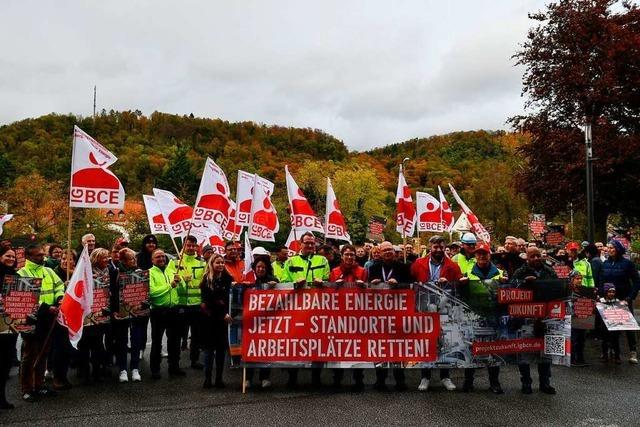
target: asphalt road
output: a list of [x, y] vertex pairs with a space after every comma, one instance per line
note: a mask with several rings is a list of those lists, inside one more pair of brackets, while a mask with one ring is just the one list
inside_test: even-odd
[[[245, 396], [240, 393], [241, 370], [228, 369], [225, 373], [226, 389], [202, 390], [202, 372], [190, 370], [185, 378], [169, 378], [164, 371], [162, 380], [150, 380], [145, 360], [143, 363], [143, 383], [117, 384], [116, 372], [102, 384], [82, 386], [72, 373], [71, 380], [76, 386], [71, 390], [32, 404], [20, 401], [15, 368], [7, 388], [16, 408], [11, 411], [0, 411], [0, 424], [47, 425], [121, 425], [125, 424], [184, 425], [422, 425], [442, 426], [465, 425], [510, 426], [623, 426], [640, 425], [640, 367], [626, 362], [620, 365], [602, 364], [597, 361], [597, 342], [589, 342], [589, 358], [594, 363], [588, 368], [552, 367], [552, 382], [559, 392], [555, 397], [542, 394], [535, 389], [532, 395], [521, 395], [517, 366], [508, 366], [502, 370], [501, 381], [506, 394], [497, 397], [486, 390], [488, 386], [486, 372], [477, 372], [475, 393], [445, 392], [434, 373], [434, 387], [427, 392], [418, 392], [419, 370], [408, 370], [407, 381], [411, 388], [406, 392], [376, 392], [369, 385], [364, 393], [350, 393], [346, 374], [344, 390], [336, 392], [327, 387], [317, 390], [310, 387], [310, 375], [306, 372], [300, 372], [300, 390], [292, 391], [286, 389], [286, 375], [278, 370], [273, 371], [274, 388], [268, 391], [250, 390]], [[460, 387], [462, 382], [462, 371], [453, 371], [453, 380]], [[374, 380], [374, 372], [366, 372], [365, 382], [371, 384]], [[331, 372], [323, 371], [323, 382], [330, 383]], [[183, 365], [187, 356], [183, 352]]]

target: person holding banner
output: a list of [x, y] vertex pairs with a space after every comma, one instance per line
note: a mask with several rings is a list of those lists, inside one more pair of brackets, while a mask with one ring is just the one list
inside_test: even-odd
[[[13, 365], [13, 359], [16, 347], [17, 338], [17, 334], [10, 333], [0, 334], [0, 409], [14, 409], [14, 405], [8, 402], [6, 398], [6, 382], [8, 381], [11, 368]], [[16, 262], [16, 255], [14, 250], [8, 247], [0, 248], [0, 298], [4, 298], [4, 280], [5, 276], [17, 275], [14, 267]]]
[[[390, 241], [384, 241], [379, 246], [382, 256], [382, 263], [372, 266], [369, 273], [369, 280], [372, 285], [377, 285], [383, 283], [387, 284], [392, 287], [402, 283], [407, 283], [411, 281], [411, 276], [407, 265], [401, 262], [396, 260], [395, 255], [394, 248]], [[376, 368], [376, 382], [373, 386], [378, 390], [383, 391], [387, 389], [386, 385], [387, 369], [383, 368]], [[393, 374], [397, 390], [402, 391], [407, 389], [404, 371], [402, 368], [393, 368]]]
[[[208, 389], [215, 385], [216, 388], [224, 388], [223, 372], [226, 354], [228, 347], [228, 325], [232, 320], [229, 311], [229, 295], [231, 287], [234, 282], [232, 277], [225, 268], [225, 261], [222, 255], [216, 254], [211, 257], [205, 270], [201, 285], [201, 309], [204, 315], [202, 328], [203, 336], [202, 344], [205, 351], [205, 380], [202, 387]], [[212, 375], [214, 359], [214, 351], [216, 368], [215, 373], [215, 382], [212, 383]]]
[[238, 283], [242, 281], [243, 274], [245, 265], [243, 260], [239, 256], [241, 248], [237, 241], [228, 241], [225, 246], [225, 253], [224, 257], [226, 270], [230, 274], [234, 281]]
[[177, 271], [187, 286], [178, 289], [178, 320], [181, 329], [180, 336], [185, 338], [191, 330], [191, 339], [190, 354], [191, 368], [200, 370], [204, 366], [199, 362], [200, 350], [200, 327], [201, 323], [200, 316], [200, 306], [201, 300], [200, 285], [206, 265], [204, 261], [197, 255], [198, 242], [195, 236], [190, 235], [185, 238], [180, 260], [170, 260], [168, 268], [173, 271]]
[[178, 273], [167, 268], [166, 255], [162, 249], [157, 249], [152, 252], [151, 258], [153, 265], [149, 270], [149, 294], [151, 306], [151, 324], [152, 344], [150, 356], [150, 368], [153, 379], [161, 379], [160, 369], [162, 340], [166, 332], [167, 339], [168, 365], [169, 374], [175, 376], [185, 376], [186, 372], [180, 369], [179, 363], [180, 355], [180, 331], [175, 307], [178, 303], [178, 288], [186, 286]]
[[[626, 301], [630, 311], [633, 315], [633, 303], [637, 296], [640, 289], [640, 277], [632, 261], [624, 257], [626, 250], [620, 241], [613, 240], [607, 245], [608, 257], [604, 262], [600, 274], [600, 283], [610, 283], [614, 285], [616, 292], [616, 297], [622, 301]], [[629, 363], [638, 364], [636, 331], [626, 331], [627, 338], [630, 354], [629, 359]], [[604, 297], [605, 293], [601, 291], [600, 295]]]
[[45, 253], [41, 245], [29, 245], [25, 250], [26, 261], [24, 267], [18, 270], [17, 274], [22, 277], [42, 278], [39, 302], [40, 306], [37, 313], [36, 330], [34, 334], [22, 334], [23, 341], [20, 371], [20, 379], [23, 396], [23, 401], [34, 402], [38, 396], [53, 396], [56, 392], [44, 386], [44, 375], [48, 353], [51, 346], [50, 332], [55, 325], [59, 302], [64, 295], [64, 285], [61, 279], [50, 269], [44, 266]]
[[[482, 300], [484, 307], [489, 301], [489, 290], [484, 282], [487, 281], [506, 281], [502, 270], [498, 269], [490, 260], [491, 252], [490, 246], [483, 242], [476, 246], [475, 253], [476, 262], [460, 281], [464, 287], [462, 291], [463, 295], [467, 296], [467, 301], [472, 300]], [[488, 366], [488, 370], [490, 387], [490, 391], [495, 394], [504, 394], [499, 381], [500, 366]], [[465, 368], [465, 379], [462, 391], [469, 392], [474, 390], [474, 380], [476, 368]], [[495, 307], [488, 307], [492, 313], [485, 317], [494, 319], [497, 325], [496, 312]]]
[[472, 233], [468, 232], [462, 236], [461, 240], [462, 248], [460, 252], [456, 255], [452, 257], [452, 261], [456, 262], [460, 268], [461, 273], [464, 274], [470, 271], [476, 261], [474, 253], [477, 242], [476, 236]]
[[[613, 352], [613, 359], [616, 364], [621, 364], [620, 353], [620, 345], [619, 341], [620, 331], [609, 331], [604, 321], [601, 322], [602, 328], [602, 352], [601, 361], [606, 364], [611, 358], [610, 352]], [[614, 284], [610, 283], [605, 283], [603, 286], [603, 297], [599, 298], [599, 302], [607, 305], [608, 306], [614, 306], [621, 301], [616, 296], [616, 288]], [[599, 317], [602, 317], [599, 312]]]
[[570, 242], [566, 244], [566, 249], [569, 257], [569, 261], [573, 263], [573, 270], [576, 270], [580, 272], [582, 277], [582, 287], [595, 287], [592, 271], [591, 265], [584, 255], [579, 253], [581, 246], [576, 242]]
[[[442, 288], [453, 285], [461, 279], [461, 272], [459, 266], [452, 260], [445, 256], [444, 250], [445, 242], [443, 237], [436, 235], [429, 239], [430, 248], [429, 255], [418, 259], [414, 262], [411, 268], [411, 274], [414, 280], [422, 283], [431, 282]], [[441, 383], [446, 390], [452, 391], [457, 388], [450, 379], [450, 373], [449, 369], [440, 369], [440, 375]], [[428, 389], [431, 377], [431, 369], [426, 368], [421, 370], [421, 381], [418, 387], [418, 391], [427, 391]]]
[[289, 257], [288, 253], [288, 249], [285, 245], [278, 248], [276, 254], [276, 258], [272, 264], [273, 275], [280, 280], [282, 279], [284, 271], [285, 264]]

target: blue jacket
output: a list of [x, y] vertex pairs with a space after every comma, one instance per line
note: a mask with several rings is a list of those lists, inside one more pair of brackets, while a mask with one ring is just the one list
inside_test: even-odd
[[612, 283], [616, 289], [616, 297], [621, 300], [629, 299], [633, 300], [637, 297], [640, 286], [640, 278], [634, 264], [628, 259], [621, 257], [614, 259], [610, 257], [603, 262], [600, 273], [599, 288], [598, 290], [600, 295], [603, 295], [602, 290], [603, 283]]

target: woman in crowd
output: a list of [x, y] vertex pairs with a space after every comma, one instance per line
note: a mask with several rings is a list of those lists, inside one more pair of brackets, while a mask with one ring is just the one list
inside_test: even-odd
[[158, 243], [157, 239], [155, 235], [148, 235], [143, 238], [141, 248], [137, 255], [137, 267], [143, 270], [149, 270], [152, 266], [151, 256], [154, 250], [158, 248]]
[[[271, 289], [278, 283], [278, 279], [273, 275], [273, 271], [271, 263], [262, 257], [258, 257], [251, 265], [252, 271], [246, 274], [243, 282], [247, 285], [256, 289]], [[260, 368], [258, 377], [262, 388], [265, 389], [271, 387], [271, 382], [270, 380], [271, 368]], [[254, 368], [248, 368], [246, 371], [246, 386], [248, 389], [251, 385], [254, 373]]]
[[224, 388], [223, 371], [228, 342], [227, 335], [227, 325], [232, 321], [229, 312], [229, 294], [233, 280], [230, 274], [226, 271], [224, 259], [221, 255], [217, 254], [211, 257], [204, 272], [204, 277], [201, 283], [201, 308], [203, 312], [203, 345], [205, 352], [205, 380], [202, 388], [212, 388], [212, 373], [215, 351], [215, 362], [216, 366], [215, 379], [215, 387]]
[[63, 250], [61, 246], [57, 244], [51, 244], [48, 249], [47, 252], [48, 257], [45, 261], [45, 266], [55, 270], [55, 268], [60, 264], [62, 253], [63, 255]]
[[74, 271], [77, 257], [76, 253], [72, 249], [70, 255], [65, 249], [61, 256], [60, 262], [54, 271], [66, 284], [69, 281]]
[[[68, 330], [59, 323], [55, 325], [52, 344], [52, 348], [48, 358], [48, 366], [49, 372], [53, 371], [53, 388], [57, 391], [71, 389], [72, 386], [67, 377], [69, 368], [74, 352], [69, 340]], [[62, 253], [59, 263], [54, 271], [61, 279], [66, 285], [74, 272], [76, 261], [76, 255], [72, 249], [70, 256], [66, 248]]]
[[[10, 333], [8, 334], [0, 334], [0, 409], [13, 409], [15, 406], [7, 401], [5, 388], [13, 362], [14, 353], [16, 348], [17, 334]], [[17, 274], [15, 269], [16, 259], [16, 255], [14, 250], [4, 246], [0, 251], [0, 297], [4, 287], [4, 280], [5, 276]]]

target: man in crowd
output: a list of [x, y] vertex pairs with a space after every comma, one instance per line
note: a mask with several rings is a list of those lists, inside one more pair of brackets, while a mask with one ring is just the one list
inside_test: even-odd
[[238, 283], [242, 282], [244, 271], [244, 261], [240, 257], [240, 246], [238, 242], [234, 241], [228, 241], [225, 246], [225, 267], [227, 271], [233, 278], [234, 282]]
[[499, 256], [496, 260], [496, 266], [501, 269], [505, 273], [507, 277], [512, 277], [515, 271], [521, 267], [524, 263], [524, 260], [520, 257], [520, 253], [518, 249], [517, 238], [513, 236], [506, 236], [504, 246], [506, 253]]
[[[392, 287], [402, 283], [408, 283], [411, 279], [407, 265], [401, 262], [396, 260], [393, 246], [389, 241], [384, 241], [379, 246], [382, 256], [382, 262], [378, 264], [374, 264], [369, 271], [369, 280], [371, 284], [376, 285], [382, 283], [386, 283]], [[386, 384], [387, 370], [384, 368], [376, 368], [376, 375], [377, 379], [374, 386], [377, 390], [386, 391]], [[403, 369], [393, 369], [393, 373], [396, 384], [396, 390], [401, 391], [407, 389], [404, 371]]]
[[50, 396], [56, 393], [44, 385], [44, 374], [51, 341], [48, 337], [49, 332], [56, 321], [58, 306], [64, 294], [64, 284], [54, 271], [44, 265], [45, 254], [41, 245], [31, 245], [26, 248], [25, 253], [26, 259], [24, 267], [18, 270], [17, 274], [22, 277], [29, 277], [42, 279], [39, 301], [39, 308], [37, 312], [36, 330], [34, 334], [22, 334], [23, 342], [20, 372], [20, 380], [24, 401], [33, 402], [40, 396]]
[[288, 249], [285, 245], [278, 248], [278, 249], [275, 255], [276, 259], [272, 263], [273, 274], [278, 280], [282, 281], [284, 271], [284, 267], [286, 262], [288, 258]]
[[206, 264], [197, 254], [197, 239], [190, 235], [185, 240], [181, 260], [170, 260], [168, 268], [171, 271], [177, 271], [185, 284], [185, 288], [178, 288], [178, 305], [177, 309], [180, 326], [180, 337], [187, 337], [190, 329], [191, 335], [190, 357], [192, 369], [202, 369], [203, 365], [199, 362], [200, 348], [200, 311], [201, 298], [200, 289], [200, 283], [202, 280]]
[[83, 247], [86, 246], [89, 254], [89, 256], [94, 249], [95, 249], [96, 243], [96, 239], [94, 235], [90, 233], [89, 233], [82, 236], [81, 240]]
[[461, 273], [464, 274], [468, 272], [472, 267], [475, 262], [475, 258], [474, 254], [475, 248], [477, 241], [476, 236], [472, 233], [468, 232], [463, 235], [461, 239], [462, 247], [461, 251], [456, 255], [452, 257], [452, 260], [457, 263], [460, 268]]
[[570, 242], [566, 244], [566, 249], [569, 257], [569, 261], [572, 262], [572, 269], [579, 271], [582, 277], [582, 286], [594, 288], [594, 279], [590, 262], [585, 256], [580, 254], [579, 251], [581, 249], [580, 245], [576, 242]]
[[[460, 266], [445, 256], [444, 249], [445, 242], [443, 237], [435, 235], [429, 239], [430, 250], [428, 255], [415, 261], [411, 268], [411, 274], [414, 280], [421, 283], [432, 282], [443, 288], [460, 280], [461, 276]], [[440, 369], [440, 375], [441, 383], [446, 390], [451, 391], [457, 389], [450, 378], [450, 373], [448, 369]], [[422, 378], [418, 388], [419, 391], [428, 391], [431, 376], [431, 369], [422, 369], [421, 374]]]
[[331, 245], [326, 244], [321, 246], [318, 250], [318, 254], [325, 257], [328, 261], [330, 269], [331, 270], [335, 268], [340, 266], [341, 262], [340, 255], [339, 257], [334, 249]]
[[[522, 287], [533, 287], [536, 280], [550, 280], [557, 279], [557, 275], [553, 269], [542, 262], [541, 254], [538, 248], [533, 247], [527, 249], [526, 253], [527, 257], [524, 265], [514, 272], [513, 277], [513, 281], [524, 281]], [[542, 357], [538, 362], [538, 370], [540, 391], [547, 394], [556, 394], [555, 388], [550, 385], [551, 371], [551, 362], [548, 358]], [[532, 380], [530, 372], [530, 365], [526, 355], [523, 355], [519, 362], [519, 368], [521, 376], [522, 389], [522, 393], [527, 394], [532, 394]], [[538, 320], [538, 325], [533, 329], [538, 331], [536, 335], [544, 335], [544, 324]]]

